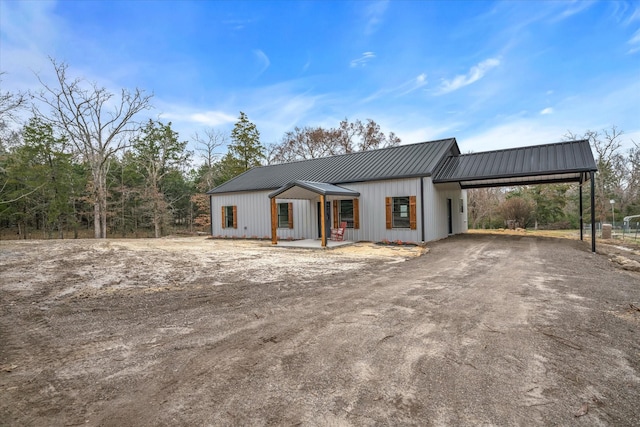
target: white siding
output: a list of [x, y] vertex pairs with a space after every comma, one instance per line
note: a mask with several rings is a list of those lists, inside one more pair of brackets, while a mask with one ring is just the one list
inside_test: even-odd
[[[268, 195], [271, 191], [255, 192], [231, 193], [211, 196], [212, 228], [212, 236], [217, 237], [262, 238], [271, 238], [271, 209]], [[302, 200], [285, 200], [277, 199], [278, 203], [293, 202], [293, 229], [283, 228], [278, 228], [278, 237], [282, 239], [293, 238], [291, 239], [313, 238], [317, 237], [317, 214], [316, 201]], [[237, 206], [237, 228], [222, 228], [221, 206]]]
[[[347, 229], [345, 235], [345, 240], [366, 241], [372, 241], [376, 242], [384, 240], [392, 241], [415, 242], [421, 241], [420, 200], [420, 178], [415, 178], [380, 181], [342, 185], [345, 187], [360, 193], [359, 202], [360, 226], [359, 230]], [[417, 196], [416, 206], [417, 224], [417, 230], [403, 229], [386, 230], [386, 197], [403, 197], [406, 196]]]
[[[434, 185], [430, 178], [423, 178], [424, 192], [424, 221], [421, 217], [422, 213], [420, 178], [409, 178], [392, 180], [346, 184], [342, 186], [360, 193], [359, 202], [359, 229], [346, 229], [345, 240], [362, 241], [387, 241], [422, 242], [422, 225], [425, 224], [425, 241], [441, 239], [448, 236], [447, 211], [446, 198], [452, 199], [452, 218], [454, 234], [467, 231], [467, 222], [466, 191], [460, 189], [457, 184]], [[271, 217], [269, 191], [233, 193], [211, 196], [212, 232], [213, 237], [271, 238]], [[277, 199], [278, 203], [293, 202], [293, 229], [278, 228], [278, 238], [289, 239], [318, 238], [317, 196], [314, 200], [293, 200]], [[404, 197], [416, 196], [417, 229], [386, 229], [385, 197]], [[221, 206], [237, 206], [237, 229], [221, 227]], [[464, 200], [464, 213], [460, 213], [460, 199]], [[334, 200], [329, 196], [328, 201]]]
[[[462, 190], [457, 183], [445, 184], [433, 184], [430, 178], [424, 178], [425, 200], [425, 207], [426, 215], [425, 217], [426, 241], [438, 240], [448, 236], [448, 222], [447, 199], [452, 199], [452, 228], [453, 234], [463, 233], [467, 231], [467, 194], [466, 190]], [[463, 206], [463, 213], [460, 208], [461, 198]]]

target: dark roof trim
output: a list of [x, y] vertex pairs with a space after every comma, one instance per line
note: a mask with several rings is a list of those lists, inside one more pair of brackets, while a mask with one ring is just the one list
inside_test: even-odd
[[355, 191], [331, 184], [327, 183], [314, 182], [310, 181], [297, 180], [297, 181], [292, 182], [285, 185], [274, 192], [269, 194], [269, 198], [275, 198], [279, 195], [294, 187], [299, 187], [317, 194], [326, 195], [359, 197], [360, 193]]

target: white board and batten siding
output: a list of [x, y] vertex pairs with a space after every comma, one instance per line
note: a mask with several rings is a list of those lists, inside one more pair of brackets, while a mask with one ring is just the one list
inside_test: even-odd
[[[273, 190], [265, 191], [245, 192], [218, 194], [211, 196], [212, 228], [212, 237], [259, 238], [266, 238], [271, 239], [271, 211], [269, 195]], [[278, 236], [282, 239], [291, 239], [314, 238], [317, 234], [317, 224], [316, 203], [311, 204], [309, 200], [284, 200], [278, 199], [277, 203], [293, 203], [293, 229], [283, 228], [278, 228]], [[222, 206], [236, 206], [237, 218], [237, 228], [222, 228]]]
[[448, 222], [447, 199], [451, 199], [452, 203], [452, 234], [458, 234], [468, 232], [467, 217], [467, 191], [461, 189], [457, 183], [443, 184], [433, 184], [430, 177], [424, 177], [425, 217], [425, 241], [429, 241], [438, 240], [449, 236]]
[[[425, 203], [421, 203], [421, 194], [420, 177], [379, 181], [339, 184], [343, 187], [359, 192], [359, 229], [346, 229], [345, 240], [360, 241], [389, 241], [422, 242], [422, 224], [425, 223], [425, 241], [435, 240], [447, 237], [448, 231], [446, 198], [452, 198], [452, 217], [454, 234], [466, 231], [466, 191], [460, 189], [458, 185], [433, 185], [430, 178], [423, 178]], [[211, 199], [212, 225], [212, 236], [217, 237], [258, 238], [271, 238], [271, 228], [270, 191], [263, 191], [214, 194]], [[293, 229], [277, 228], [278, 239], [301, 239], [318, 237], [318, 229], [317, 198], [310, 200], [297, 200], [277, 199], [278, 203], [293, 203]], [[406, 229], [386, 229], [386, 197], [406, 197], [416, 195], [416, 208], [417, 226], [416, 230]], [[237, 206], [237, 228], [222, 228], [221, 206]], [[462, 198], [464, 206], [464, 213], [460, 213], [460, 202]], [[421, 219], [424, 204], [424, 221]], [[326, 201], [333, 201], [332, 197], [328, 196]]]

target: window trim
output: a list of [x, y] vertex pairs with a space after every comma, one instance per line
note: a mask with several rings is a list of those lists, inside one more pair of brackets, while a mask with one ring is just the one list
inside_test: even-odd
[[[237, 205], [227, 205], [221, 207], [222, 221], [221, 219], [222, 229], [230, 228], [237, 229]], [[231, 221], [229, 221], [229, 208], [231, 208]], [[229, 226], [229, 222], [231, 223]]]

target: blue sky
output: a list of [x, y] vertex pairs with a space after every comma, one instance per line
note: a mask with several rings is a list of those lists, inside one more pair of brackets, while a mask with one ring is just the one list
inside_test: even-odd
[[259, 127], [263, 144], [277, 142], [295, 126], [336, 126], [341, 119], [372, 119], [409, 143], [455, 136], [463, 153], [560, 141], [567, 129], [580, 134], [588, 129], [598, 130], [616, 125], [626, 133], [625, 145], [640, 141], [640, 2], [532, 1], [483, 2], [479, 1], [280, 2], [272, 1], [233, 2], [145, 1], [0, 1], [0, 71], [4, 72], [1, 91], [38, 89], [37, 73], [46, 81], [53, 81], [49, 56], [68, 63], [71, 75], [94, 81], [117, 93], [120, 88], [140, 88], [153, 93], [151, 117], [172, 122], [184, 141], [207, 127], [229, 132], [241, 110]]

